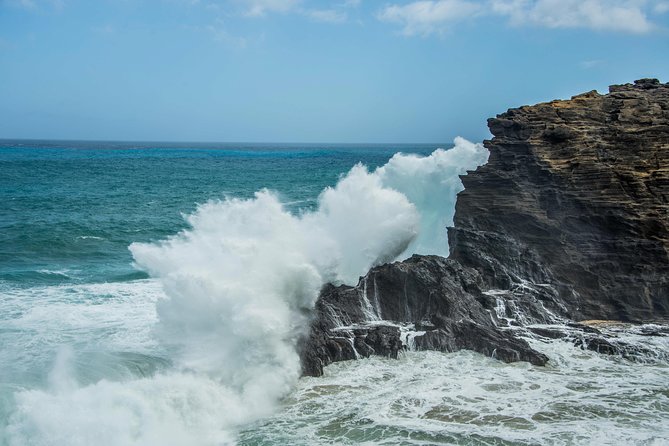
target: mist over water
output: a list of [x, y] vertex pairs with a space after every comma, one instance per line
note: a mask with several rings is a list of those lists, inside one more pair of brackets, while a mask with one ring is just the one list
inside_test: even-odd
[[205, 203], [186, 218], [188, 228], [158, 243], [134, 243], [129, 247], [137, 266], [157, 280], [164, 294], [145, 315], [152, 330], [142, 335], [156, 341], [143, 361], [155, 363], [144, 378], [100, 374], [100, 379], [81, 382], [81, 355], [66, 343], [58, 347], [44, 387], [16, 392], [4, 439], [9, 444], [226, 444], [234, 441], [236, 432], [241, 426], [272, 414], [281, 398], [289, 394], [296, 384], [300, 367], [295, 345], [299, 336], [303, 334], [320, 287], [328, 281], [353, 283], [372, 266], [416, 253], [446, 253], [445, 227], [452, 222], [455, 197], [462, 187], [458, 176], [486, 162], [487, 152], [482, 146], [458, 138], [452, 150], [437, 150], [428, 156], [395, 154], [384, 166], [371, 170], [359, 163], [319, 195], [315, 207], [296, 211], [286, 208], [279, 194], [263, 188], [248, 199], [230, 197]]

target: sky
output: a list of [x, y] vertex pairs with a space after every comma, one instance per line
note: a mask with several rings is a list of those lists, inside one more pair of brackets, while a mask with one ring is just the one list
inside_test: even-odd
[[605, 93], [608, 86], [649, 76], [669, 82], [669, 0], [436, 0], [432, 1], [312, 0], [0, 0], [0, 138], [154, 141], [388, 143], [450, 142], [457, 135], [476, 141], [489, 137], [485, 120], [512, 107], [558, 99], [595, 89]]

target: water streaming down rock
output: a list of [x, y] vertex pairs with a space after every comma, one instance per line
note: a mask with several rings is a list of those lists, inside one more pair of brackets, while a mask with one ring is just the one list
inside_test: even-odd
[[[303, 341], [301, 356], [304, 374], [317, 376], [322, 374], [323, 366], [335, 361], [355, 358], [356, 353], [365, 356], [372, 354], [394, 357], [411, 343], [416, 349], [431, 349], [451, 352], [466, 348], [491, 356], [495, 352], [496, 357], [507, 362], [524, 360], [537, 364], [544, 364], [548, 358], [532, 349], [526, 342], [499, 328], [495, 314], [485, 307], [488, 297], [484, 294], [482, 278], [475, 270], [463, 267], [455, 261], [436, 256], [413, 256], [407, 260], [375, 267], [354, 287], [343, 285], [337, 286], [329, 285], [324, 288], [316, 305], [316, 315], [309, 337]], [[383, 315], [384, 321], [368, 319], [364, 301], [360, 297], [372, 282], [379, 297], [377, 313]], [[334, 308], [354, 329], [349, 332], [355, 339], [356, 352], [349, 351], [347, 347], [349, 341], [341, 338], [341, 327], [336, 326], [327, 314]], [[416, 332], [410, 336], [405, 329], [410, 325]]]
[[[660, 321], [669, 318], [669, 84], [661, 84], [656, 80], [646, 79], [630, 84], [612, 86], [608, 95], [591, 92], [566, 100], [512, 109], [488, 122], [494, 138], [484, 143], [491, 153], [487, 164], [461, 177], [466, 189], [458, 194], [453, 227], [449, 227], [450, 260], [416, 256], [404, 262], [373, 268], [356, 287], [327, 287], [322, 290], [311, 332], [302, 347], [303, 374], [320, 376], [323, 365], [349, 358], [330, 334], [334, 327], [324, 322], [322, 306], [335, 307], [360, 327], [369, 321], [355, 297], [362, 286], [367, 297], [369, 278], [373, 279], [378, 311], [389, 324], [412, 323], [418, 327], [426, 319], [430, 329], [412, 339], [415, 348], [448, 351], [471, 349], [505, 361], [525, 360], [542, 365], [549, 359], [529, 347], [521, 336], [543, 335], [568, 339], [577, 347], [633, 358], [654, 356], [642, 346], [626, 344], [585, 325], [564, 325], [575, 319], [610, 319], [639, 322]], [[365, 352], [388, 355], [388, 349], [365, 348]], [[545, 329], [547, 323], [563, 328]], [[356, 338], [366, 339], [362, 328]]]

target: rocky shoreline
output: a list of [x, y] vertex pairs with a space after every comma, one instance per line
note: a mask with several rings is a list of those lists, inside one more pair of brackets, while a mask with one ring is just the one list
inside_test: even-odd
[[[354, 287], [326, 285], [321, 292], [309, 334], [299, 344], [303, 375], [319, 376], [329, 363], [374, 355], [395, 357], [404, 349], [452, 351], [468, 349], [508, 362], [525, 361], [542, 366], [550, 359], [530, 347], [525, 338], [565, 339], [578, 347], [634, 359], [654, 355], [642, 346], [620, 343], [608, 325], [572, 322], [587, 320], [612, 320], [635, 324], [669, 320], [669, 85], [650, 78], [630, 84], [611, 86], [609, 94], [601, 95], [593, 91], [565, 100], [511, 109], [487, 122], [494, 138], [483, 143], [490, 152], [489, 163], [461, 177], [465, 188], [458, 196], [453, 227], [448, 229], [450, 257], [414, 256], [404, 261], [375, 267]], [[669, 336], [666, 326], [646, 329], [648, 336]]]

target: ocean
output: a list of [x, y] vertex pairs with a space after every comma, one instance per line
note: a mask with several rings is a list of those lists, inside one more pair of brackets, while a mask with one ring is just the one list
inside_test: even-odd
[[[0, 140], [0, 445], [172, 445], [467, 444], [476, 445], [669, 444], [669, 365], [662, 355], [640, 362], [580, 350], [565, 342], [530, 339], [531, 346], [552, 358], [547, 367], [504, 363], [470, 352], [446, 353], [407, 351], [398, 360], [375, 358], [332, 364], [321, 378], [300, 378], [295, 344], [307, 326], [319, 288], [326, 282], [355, 284], [369, 267], [416, 253], [448, 255], [445, 227], [452, 224], [456, 195], [463, 188], [458, 177], [488, 160], [483, 146], [457, 138], [455, 143], [402, 145], [137, 143]], [[669, 340], [628, 329], [616, 334], [669, 355]]]

